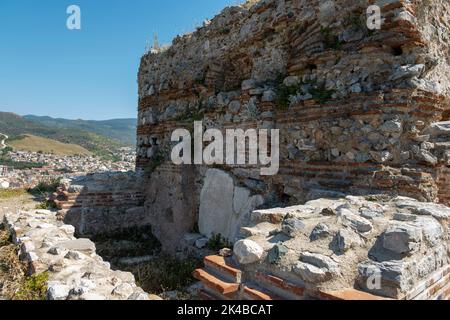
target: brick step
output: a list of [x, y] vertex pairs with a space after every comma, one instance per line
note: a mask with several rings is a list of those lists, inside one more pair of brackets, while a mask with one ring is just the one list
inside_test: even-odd
[[378, 296], [377, 296], [361, 291], [354, 289], [343, 289], [345, 290], [329, 291], [319, 291], [318, 298], [322, 300], [353, 301], [357, 301], [364, 300], [368, 301], [385, 300], [392, 300]]
[[292, 300], [305, 300], [305, 288], [301, 286], [280, 278], [273, 275], [267, 274], [263, 272], [256, 272], [256, 279], [258, 282], [258, 286], [263, 288], [269, 292], [272, 292], [277, 295], [283, 299]]
[[241, 270], [237, 269], [238, 268], [233, 267], [231, 261], [223, 257], [216, 255], [212, 256], [208, 256], [204, 258], [205, 270], [222, 278], [230, 282], [241, 284], [242, 274]]
[[194, 278], [202, 282], [205, 287], [205, 289], [209, 289], [208, 292], [211, 290], [213, 294], [218, 294], [222, 296], [228, 296], [231, 298], [232, 295], [239, 292], [240, 284], [236, 283], [232, 283], [224, 281], [218, 278], [206, 271], [202, 269], [196, 269], [193, 274]]
[[265, 301], [282, 300], [280, 297], [266, 290], [258, 288], [257, 286], [251, 285], [245, 285], [242, 291], [242, 297], [244, 300], [257, 301]]

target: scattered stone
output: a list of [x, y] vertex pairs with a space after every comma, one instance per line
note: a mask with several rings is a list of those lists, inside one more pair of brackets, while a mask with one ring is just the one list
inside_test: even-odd
[[338, 212], [338, 214], [342, 220], [344, 225], [351, 227], [358, 231], [360, 233], [365, 233], [370, 232], [373, 228], [373, 226], [371, 222], [366, 219], [355, 214], [351, 211], [347, 209], [343, 208], [341, 208]]
[[70, 286], [54, 283], [49, 283], [48, 285], [46, 297], [47, 297], [47, 300], [66, 300], [68, 297], [71, 290]]
[[342, 254], [343, 253], [347, 252], [349, 250], [363, 245], [364, 243], [360, 236], [352, 230], [347, 228], [339, 230], [339, 231], [334, 238], [332, 242], [331, 247], [332, 247], [334, 252]]
[[261, 260], [264, 253], [263, 249], [260, 245], [255, 242], [251, 240], [240, 240], [235, 244], [233, 252], [238, 262], [242, 264], [250, 264], [255, 263]]
[[310, 264], [322, 269], [325, 273], [338, 274], [339, 272], [339, 267], [337, 263], [333, 260], [325, 255], [307, 252], [303, 252], [300, 257], [300, 261], [306, 263]]
[[320, 223], [314, 228], [310, 236], [311, 241], [315, 241], [322, 238], [326, 238], [331, 235], [331, 233], [328, 226], [326, 224]]
[[305, 229], [305, 225], [300, 219], [294, 218], [288, 218], [283, 221], [282, 226], [282, 232], [286, 235], [290, 237], [295, 237], [297, 234]]
[[320, 283], [326, 280], [327, 279], [327, 275], [326, 274], [322, 269], [317, 267], [310, 264], [305, 263], [301, 262], [297, 262], [297, 263], [293, 268], [293, 272], [299, 276], [303, 280], [310, 283]]
[[336, 210], [332, 208], [324, 208], [321, 213], [322, 215], [327, 216], [336, 216], [337, 214]]
[[73, 260], [82, 260], [83, 258], [79, 252], [75, 251], [69, 251], [65, 256], [66, 259]]
[[219, 255], [223, 257], [231, 257], [233, 254], [233, 250], [228, 248], [224, 248], [219, 251]]
[[394, 214], [394, 220], [405, 222], [413, 222], [417, 220], [417, 216], [415, 215], [404, 213], [398, 212]]

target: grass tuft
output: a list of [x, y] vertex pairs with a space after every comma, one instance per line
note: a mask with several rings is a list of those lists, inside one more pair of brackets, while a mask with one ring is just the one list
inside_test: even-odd
[[185, 292], [186, 287], [196, 282], [192, 275], [195, 269], [201, 267], [201, 262], [194, 258], [181, 259], [175, 258], [165, 254], [161, 254], [149, 263], [144, 264], [133, 267], [133, 270], [129, 270], [135, 275], [138, 285], [148, 292], [159, 294], [170, 291], [176, 291]]

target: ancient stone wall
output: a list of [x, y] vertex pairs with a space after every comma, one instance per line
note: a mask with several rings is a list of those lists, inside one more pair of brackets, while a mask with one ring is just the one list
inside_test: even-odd
[[144, 210], [144, 196], [140, 176], [134, 173], [130, 172], [128, 173], [99, 173], [77, 178], [73, 180], [63, 180], [61, 185], [57, 192], [51, 198], [59, 209], [59, 217], [66, 223], [75, 226], [78, 235], [87, 236], [109, 235], [129, 229], [140, 228], [150, 224], [149, 217]]
[[[449, 125], [450, 109], [449, 99], [450, 89], [449, 33], [450, 5], [445, 0], [427, 1], [412, 0], [358, 1], [262, 0], [249, 9], [242, 7], [227, 8], [195, 32], [176, 38], [169, 49], [160, 53], [151, 52], [142, 58], [139, 74], [139, 112], [137, 169], [146, 174], [146, 212], [153, 217], [155, 233], [166, 248], [173, 251], [178, 245], [184, 233], [191, 231], [198, 220], [209, 219], [204, 214], [236, 216], [235, 220], [245, 222], [254, 206], [265, 207], [300, 203], [322, 197], [380, 193], [409, 196], [422, 201], [439, 201], [448, 204]], [[205, 128], [228, 129], [280, 129], [280, 172], [274, 176], [261, 176], [257, 167], [215, 165], [229, 177], [217, 177], [209, 175], [209, 179], [224, 181], [225, 185], [215, 190], [224, 193], [222, 199], [239, 199], [247, 205], [243, 212], [237, 212], [222, 200], [215, 211], [207, 206], [216, 200], [203, 193], [208, 166], [175, 166], [168, 160], [172, 144], [169, 140], [174, 129], [185, 128], [191, 130], [194, 120], [202, 120]], [[381, 30], [368, 30], [366, 26], [366, 8], [372, 4], [380, 5], [383, 19]], [[205, 236], [220, 230], [229, 230], [231, 218], [216, 228], [200, 230]], [[235, 233], [235, 229], [225, 233], [232, 238]]]

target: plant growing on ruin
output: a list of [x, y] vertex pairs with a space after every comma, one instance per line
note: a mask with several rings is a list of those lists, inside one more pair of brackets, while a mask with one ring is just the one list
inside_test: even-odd
[[326, 89], [326, 87], [325, 83], [321, 83], [321, 84], [316, 85], [310, 90], [310, 94], [312, 95], [314, 100], [318, 103], [322, 104], [326, 102], [327, 100], [331, 99], [333, 95], [335, 92], [335, 90], [330, 90]]
[[184, 259], [180, 259], [163, 254], [161, 254], [149, 263], [138, 265], [132, 271], [136, 277], [137, 284], [145, 290], [145, 291], [157, 294], [174, 290], [184, 292], [187, 286], [188, 286], [195, 282], [195, 280], [192, 275], [194, 270], [202, 266], [201, 261], [191, 257]]
[[37, 205], [36, 206], [35, 208], [39, 210], [40, 209], [46, 210], [57, 209], [57, 207], [54, 201], [46, 200]]
[[26, 278], [21, 287], [15, 296], [14, 300], [46, 300], [47, 283], [49, 278], [49, 274], [45, 271], [44, 273], [36, 274], [30, 277]]
[[44, 196], [47, 194], [53, 193], [57, 191], [57, 189], [60, 185], [61, 179], [59, 178], [57, 179], [51, 179], [47, 181], [40, 181], [37, 186], [29, 190], [30, 193], [36, 196]]
[[342, 43], [339, 39], [339, 37], [333, 34], [331, 28], [329, 27], [321, 27], [320, 31], [322, 35], [325, 47], [325, 49], [332, 49], [337, 50], [341, 48], [342, 44]]
[[218, 251], [224, 248], [231, 248], [233, 245], [225, 238], [220, 234], [213, 234], [207, 244], [207, 248], [211, 250]]
[[164, 149], [159, 149], [154, 155], [151, 160], [144, 169], [146, 173], [152, 174], [150, 173], [152, 173], [160, 166], [165, 162], [168, 156], [168, 151], [167, 151]]

